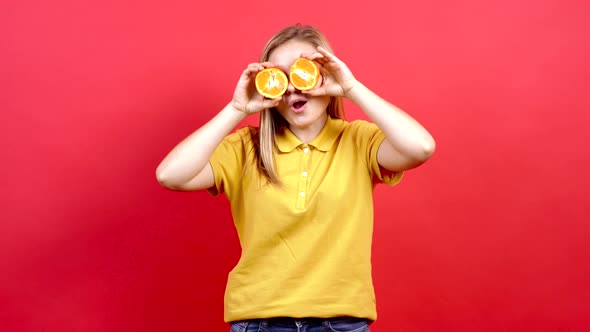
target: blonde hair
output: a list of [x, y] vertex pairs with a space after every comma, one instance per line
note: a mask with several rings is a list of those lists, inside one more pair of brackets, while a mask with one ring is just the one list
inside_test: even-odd
[[[280, 184], [275, 168], [274, 161], [274, 152], [277, 151], [276, 142], [276, 133], [284, 129], [288, 124], [275, 108], [263, 110], [260, 115], [259, 127], [257, 131], [253, 131], [253, 141], [255, 145], [256, 160], [259, 173], [271, 183]], [[320, 46], [333, 53], [332, 49], [324, 35], [315, 27], [308, 25], [297, 24], [297, 25], [286, 27], [273, 36], [266, 44], [260, 57], [260, 62], [268, 61], [272, 52], [281, 45], [291, 40], [298, 40], [310, 43], [315, 47]], [[342, 97], [336, 97], [332, 96], [327, 107], [327, 112], [330, 117], [344, 119], [344, 110]]]

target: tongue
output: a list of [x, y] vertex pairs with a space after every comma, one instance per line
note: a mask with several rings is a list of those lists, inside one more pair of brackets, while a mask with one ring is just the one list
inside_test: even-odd
[[294, 108], [297, 109], [301, 108], [306, 102], [304, 101], [297, 101], [299, 102], [295, 102], [293, 105]]

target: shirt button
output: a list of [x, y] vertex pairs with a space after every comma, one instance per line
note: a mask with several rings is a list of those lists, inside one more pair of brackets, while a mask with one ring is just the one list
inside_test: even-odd
[[305, 177], [309, 174], [305, 171], [303, 171], [301, 175], [304, 177]]
[[307, 147], [303, 149], [304, 153], [308, 153], [309, 151], [309, 147], [308, 149]]
[[305, 196], [305, 192], [300, 192], [299, 195], [300, 197], [304, 197]]

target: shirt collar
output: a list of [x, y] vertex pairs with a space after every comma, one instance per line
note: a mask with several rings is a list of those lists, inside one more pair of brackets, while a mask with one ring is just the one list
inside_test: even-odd
[[[328, 151], [331, 147], [341, 132], [345, 121], [341, 119], [334, 119], [329, 116], [324, 127], [320, 132], [309, 144], [321, 151]], [[276, 144], [280, 152], [290, 152], [304, 143], [292, 133], [286, 126], [284, 129], [276, 134]]]

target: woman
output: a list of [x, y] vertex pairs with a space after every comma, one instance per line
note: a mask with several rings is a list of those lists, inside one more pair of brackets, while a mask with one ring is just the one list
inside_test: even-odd
[[[264, 49], [259, 63], [249, 64], [240, 77], [231, 102], [206, 124], [179, 143], [163, 160], [157, 170], [158, 181], [165, 187], [175, 190], [192, 190], [207, 189], [214, 195], [225, 193], [231, 204], [232, 213], [242, 248], [241, 258], [229, 275], [225, 297], [225, 320], [231, 323], [231, 331], [369, 331], [368, 325], [377, 318], [371, 274], [371, 243], [373, 224], [372, 191], [377, 183], [398, 184], [404, 171], [419, 166], [434, 153], [435, 143], [430, 134], [408, 114], [379, 97], [355, 78], [345, 63], [336, 57], [324, 36], [315, 27], [296, 25], [284, 29], [271, 38]], [[290, 83], [284, 95], [272, 100], [264, 98], [255, 91], [254, 80], [257, 73], [267, 67], [276, 67], [286, 72], [299, 56], [315, 61], [320, 66], [322, 75], [316, 87], [308, 91], [298, 91]], [[373, 122], [343, 120], [343, 97], [359, 106]], [[229, 134], [245, 117], [261, 111], [259, 128], [246, 127]]]

